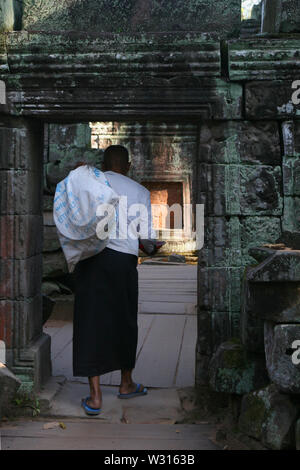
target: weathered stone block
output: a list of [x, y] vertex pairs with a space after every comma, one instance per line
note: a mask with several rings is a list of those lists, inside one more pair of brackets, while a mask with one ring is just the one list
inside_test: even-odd
[[61, 290], [58, 284], [54, 282], [47, 281], [42, 283], [42, 291], [43, 295], [48, 296], [55, 294], [60, 294], [61, 292]]
[[299, 323], [300, 318], [299, 273], [300, 264], [298, 258], [299, 252], [295, 251], [282, 251], [270, 250], [269, 256], [258, 265], [247, 269], [245, 278], [243, 284], [243, 302], [241, 318], [241, 331], [243, 343], [249, 351], [262, 351], [264, 346], [263, 327], [263, 321], [269, 321], [281, 323], [287, 322], [294, 323]]
[[[205, 204], [205, 215], [209, 216], [210, 215], [216, 216], [225, 215], [234, 215], [240, 213], [239, 196], [239, 172], [237, 166], [229, 165], [213, 165], [201, 163], [198, 167], [198, 173], [199, 203]], [[233, 190], [234, 196], [235, 204], [231, 204], [231, 198], [228, 202], [227, 194], [231, 195]]]
[[205, 205], [206, 215], [256, 215], [260, 214], [267, 215], [282, 215], [282, 199], [281, 192], [282, 176], [280, 167], [227, 165], [203, 164], [199, 164], [198, 171], [199, 190], [200, 192], [198, 202]]
[[208, 371], [209, 363], [211, 358], [210, 357], [203, 354], [197, 353], [196, 358], [196, 367], [195, 380], [196, 386], [207, 386], [209, 378], [208, 377]]
[[51, 161], [45, 165], [46, 177], [46, 181], [47, 189], [53, 192], [55, 192], [56, 185], [61, 181], [68, 175], [71, 170], [73, 170], [77, 162], [83, 161], [97, 167], [101, 168], [101, 165], [103, 157], [103, 150], [93, 149], [83, 151], [76, 147], [72, 147], [64, 150], [61, 160]]
[[220, 267], [231, 266], [241, 266], [241, 224], [238, 217], [232, 217], [228, 218], [222, 217], [206, 217], [204, 223], [204, 246], [199, 253], [199, 257], [198, 262], [201, 267], [210, 266]]
[[25, 394], [30, 397], [31, 395], [33, 398], [34, 382], [34, 369], [31, 367], [27, 365], [26, 367], [25, 365], [23, 366], [12, 367], [11, 369], [13, 372], [17, 377], [17, 378], [21, 380], [21, 385], [17, 393], [21, 395]]
[[[5, 39], [5, 35], [2, 34], [0, 38], [0, 73], [8, 73], [9, 69], [7, 61], [7, 57]], [[6, 84], [2, 82], [1, 87], [1, 92], [2, 96], [0, 102], [0, 106], [2, 109], [4, 105], [5, 107], [7, 102], [6, 97]]]
[[155, 121], [148, 121], [106, 122], [92, 123], [92, 128], [93, 136], [98, 138], [99, 149], [104, 149], [109, 145], [114, 144], [123, 145], [130, 150], [130, 159], [132, 163], [130, 174], [136, 181], [143, 182], [156, 175], [163, 173], [167, 167], [169, 173], [174, 178], [185, 177], [192, 174], [195, 166], [195, 157], [197, 150], [198, 126], [194, 123]]
[[300, 420], [299, 418], [296, 424], [296, 433], [295, 431], [296, 439], [296, 450], [300, 450]]
[[282, 243], [286, 246], [285, 247], [289, 248], [293, 250], [300, 250], [300, 232], [297, 232], [283, 231], [281, 235], [276, 242], [277, 243]]
[[274, 249], [269, 248], [265, 247], [254, 247], [249, 249], [249, 253], [252, 258], [258, 262], [256, 263], [260, 263], [266, 260], [268, 257], [273, 255], [274, 253]]
[[[242, 297], [242, 305], [240, 323], [241, 331], [240, 331], [242, 342], [246, 350], [256, 353], [264, 353], [264, 323], [261, 314], [261, 309], [256, 304], [257, 300], [256, 295], [257, 284], [249, 283], [247, 280], [247, 273], [252, 269], [250, 268], [246, 269], [246, 270], [243, 282]], [[266, 286], [263, 283], [263, 288]], [[265, 302], [265, 297], [262, 298]]]
[[0, 254], [2, 259], [24, 259], [35, 255], [41, 253], [42, 249], [42, 236], [43, 220], [42, 216], [36, 215], [15, 215], [17, 216], [8, 215], [6, 216], [0, 216], [0, 232], [2, 235], [0, 241]]
[[12, 404], [11, 402], [15, 395], [21, 384], [20, 379], [15, 376], [7, 367], [0, 363], [0, 417], [4, 416], [4, 415]]
[[23, 347], [27, 346], [30, 342], [39, 337], [42, 333], [42, 298], [40, 294], [32, 298], [29, 298], [24, 301], [14, 301], [13, 307], [18, 320], [20, 326], [19, 341], [18, 346]]
[[281, 11], [280, 24], [279, 31], [285, 33], [300, 32], [300, 13], [299, 4], [297, 0], [281, 0]]
[[245, 294], [245, 309], [244, 313], [247, 318], [244, 329], [248, 329], [252, 322], [255, 329], [255, 324], [261, 330], [261, 325], [263, 320], [270, 321], [277, 323], [300, 323], [300, 282], [284, 282], [279, 285], [277, 282], [263, 283], [251, 283], [247, 284], [247, 290]]
[[264, 356], [250, 354], [246, 351], [238, 340], [232, 340], [221, 344], [211, 360], [209, 366], [209, 382], [211, 387], [214, 391], [241, 395], [266, 386], [269, 382], [265, 364]]
[[[212, 36], [182, 32], [177, 33], [125, 36], [111, 35], [105, 39], [105, 50], [102, 36], [77, 35], [73, 31], [52, 35], [50, 40], [49, 34], [38, 32], [27, 33], [23, 31], [9, 35], [6, 39], [7, 50], [10, 58], [10, 74], [4, 77], [7, 84], [7, 99], [11, 110], [15, 109], [24, 116], [44, 117], [48, 120], [60, 117], [64, 112], [64, 119], [73, 119], [77, 111], [82, 121], [98, 120], [100, 115], [115, 120], [134, 118], [138, 115], [143, 119], [172, 116], [208, 119], [241, 119], [243, 106], [243, 88], [241, 84], [229, 82], [220, 78], [220, 43]], [[78, 62], [78, 50], [83, 51]], [[35, 106], [38, 98], [39, 106]], [[55, 91], [59, 87], [59, 94]]]
[[6, 362], [9, 367], [10, 365], [10, 358], [7, 350], [13, 346], [13, 306], [11, 301], [4, 300], [0, 300], [0, 338], [5, 342], [6, 348]]
[[243, 265], [256, 264], [254, 259], [249, 252], [253, 247], [269, 243], [274, 243], [278, 239], [281, 234], [281, 217], [265, 217], [267, 216], [253, 217], [250, 216], [241, 218], [241, 239], [242, 259]]
[[[226, 341], [234, 335], [239, 335], [239, 330], [238, 326], [239, 322], [240, 312], [231, 312], [227, 311], [223, 312], [216, 311], [214, 312], [206, 312], [210, 319], [210, 325], [207, 324], [207, 337], [205, 338], [202, 331], [200, 336], [201, 324], [202, 326], [201, 319], [198, 323], [199, 348], [201, 348], [201, 352], [205, 354], [213, 354], [217, 349], [220, 344]], [[210, 327], [210, 331], [208, 333], [208, 327]]]
[[49, 253], [44, 253], [43, 258], [43, 278], [54, 278], [68, 273], [68, 270], [66, 260], [62, 251], [61, 252]]
[[[118, 66], [114, 66], [115, 74], [119, 74], [115, 79], [109, 70], [110, 81], [104, 76], [107, 74], [91, 74], [88, 80], [89, 84], [84, 83], [81, 73], [77, 75], [75, 89], [71, 97], [68, 90], [69, 84], [58, 94], [53, 91], [40, 91], [42, 84], [36, 79], [36, 87], [33, 91], [32, 87], [26, 88], [27, 106], [20, 99], [20, 93], [8, 89], [7, 98], [10, 105], [18, 108], [26, 115], [58, 120], [63, 112], [66, 119], [74, 118], [74, 109], [80, 109], [81, 120], [99, 119], [99, 115], [103, 115], [103, 109], [109, 109], [110, 119], [118, 120], [122, 118], [134, 118], [138, 115], [144, 119], [174, 117], [208, 119], [240, 119], [242, 115], [242, 88], [240, 84], [230, 83], [220, 79], [214, 80], [196, 78], [188, 65], [188, 70], [191, 76], [169, 78], [153, 77], [154, 73], [158, 73], [155, 63], [147, 74], [138, 79], [136, 71], [129, 68], [127, 76], [118, 72]], [[112, 92], [111, 87], [112, 80], [116, 87], [119, 82], [119, 87]], [[35, 103], [39, 97], [40, 107], [36, 108]], [[65, 77], [67, 83], [70, 76], [68, 71]], [[56, 88], [59, 84], [53, 83], [51, 87]], [[17, 86], [11, 80], [10, 86]], [[170, 67], [171, 73], [174, 72], [174, 67]], [[52, 70], [51, 76], [52, 82], [54, 79]], [[26, 77], [22, 79], [22, 87]], [[171, 49], [168, 54], [173, 54]], [[60, 63], [57, 69], [59, 71]]]
[[262, 0], [262, 20], [261, 29], [262, 33], [278, 33], [280, 28], [281, 4], [281, 0]]
[[268, 371], [271, 381], [275, 383], [279, 390], [285, 393], [300, 394], [300, 324], [297, 325], [287, 324], [274, 325], [273, 323], [265, 322], [265, 342], [266, 362]]
[[207, 163], [215, 163], [252, 164], [277, 165], [281, 163], [281, 158], [280, 141], [278, 124], [275, 122], [251, 122], [247, 121], [239, 122], [215, 122], [205, 123], [201, 125], [200, 134], [200, 146], [199, 161]]
[[300, 157], [300, 121], [283, 121], [281, 127], [282, 125], [282, 135], [284, 150], [284, 156], [287, 157], [293, 157], [291, 156]]
[[300, 282], [300, 251], [295, 251], [275, 250], [274, 255], [267, 259], [262, 263], [247, 272], [248, 281], [257, 283], [258, 282], [264, 283], [275, 282]]
[[291, 130], [292, 134], [292, 144], [291, 151], [293, 152], [285, 153], [286, 156], [300, 156], [300, 122], [298, 121], [292, 121], [292, 126]]
[[44, 236], [43, 241], [44, 239], [43, 246], [43, 252], [54, 252], [60, 249], [61, 247], [59, 239], [57, 234], [57, 230], [56, 227], [49, 226], [45, 225], [44, 228]]
[[240, 207], [242, 215], [255, 215], [259, 214], [270, 215], [281, 215], [282, 211], [282, 204], [281, 189], [282, 181], [281, 168], [279, 167], [272, 168], [264, 166], [252, 168], [250, 167], [242, 167], [240, 170], [240, 199], [241, 197]]
[[281, 233], [281, 221], [279, 217], [254, 217], [250, 216], [241, 218], [236, 215], [231, 217], [206, 217], [204, 221], [204, 245], [199, 254], [199, 263], [201, 267], [215, 266], [224, 267], [228, 266], [235, 267], [256, 263], [254, 259], [249, 252], [251, 248], [261, 244], [272, 243], [280, 237]]
[[213, 316], [212, 312], [208, 311], [198, 311], [197, 322], [198, 331], [197, 338], [197, 351], [201, 354], [207, 355], [211, 355], [213, 351], [213, 333], [212, 328]]
[[[25, 347], [33, 340], [41, 335], [42, 331], [42, 300], [41, 295], [37, 295], [37, 296], [23, 300], [0, 300], [0, 337], [5, 341], [7, 350], [7, 365], [12, 368], [13, 364], [13, 357], [10, 353], [14, 348], [21, 347]], [[20, 326], [18, 332], [15, 327], [16, 323]]]
[[49, 124], [49, 161], [60, 160], [65, 150], [69, 147], [74, 147], [78, 148], [85, 149], [91, 148], [91, 129], [88, 123], [82, 123], [78, 124]]
[[216, 311], [212, 312], [203, 310], [203, 311], [198, 312], [198, 341], [197, 346], [199, 353], [210, 357], [217, 349], [219, 345], [230, 338], [234, 334], [239, 333], [234, 328], [235, 315], [239, 316], [240, 312], [222, 312]]
[[211, 267], [209, 268], [200, 268], [198, 274], [198, 305], [200, 310], [206, 310], [220, 312], [232, 311], [236, 312], [240, 311], [241, 290], [241, 282], [244, 268], [227, 268]]
[[290, 157], [284, 157], [282, 166], [283, 176], [283, 192], [285, 196], [300, 196], [300, 158]]
[[241, 313], [239, 308], [239, 311], [231, 311], [230, 314], [230, 323], [231, 337], [239, 337], [240, 335], [240, 317]]
[[53, 210], [54, 197], [53, 195], [45, 194], [43, 196], [43, 210], [48, 212], [52, 212]]
[[58, 3], [51, 0], [44, 0], [42, 5], [36, 0], [24, 0], [23, 29], [30, 30], [42, 30], [53, 31], [66, 30], [96, 32], [110, 32], [121, 33], [135, 31], [175, 31], [179, 30], [216, 31], [223, 36], [236, 34], [239, 29], [241, 19], [240, 0], [217, 0], [213, 5], [203, 0], [192, 0], [188, 3], [183, 3], [179, 0], [166, 0], [158, 3], [152, 0], [147, 1], [141, 0], [115, 0], [111, 1], [103, 0], [62, 0]]
[[[256, 35], [260, 33], [260, 29], [261, 21], [255, 16], [255, 18], [251, 18], [243, 19], [241, 27], [240, 36], [240, 38], [247, 38], [247, 37]], [[254, 9], [253, 7], [252, 12]]]
[[55, 226], [55, 224], [53, 215], [53, 211], [49, 212], [44, 212], [43, 214], [43, 218], [44, 226], [56, 227]]
[[299, 106], [293, 104], [292, 99], [293, 90], [291, 86], [293, 79], [289, 80], [283, 81], [278, 80], [259, 82], [257, 81], [246, 83], [245, 88], [245, 101], [246, 119], [287, 119], [300, 116], [300, 111]]
[[[23, 386], [27, 387], [27, 391], [31, 391], [36, 392], [40, 390], [42, 385], [46, 383], [50, 376], [52, 371], [51, 354], [50, 350], [51, 346], [51, 337], [43, 332], [36, 341], [32, 342], [26, 349], [20, 350], [19, 355], [21, 361], [31, 366], [28, 372], [34, 371], [33, 381], [31, 383], [30, 377], [22, 382], [21, 390]], [[18, 371], [18, 367], [13, 368], [14, 373], [21, 378], [21, 371]], [[25, 384], [27, 380], [29, 383]]]
[[260, 38], [241, 39], [229, 41], [229, 76], [231, 80], [254, 80], [283, 79], [294, 78], [299, 73], [300, 67], [300, 61], [298, 57], [299, 41], [296, 39], [287, 38], [275, 39], [268, 39], [264, 37]]
[[17, 214], [15, 215], [30, 214], [41, 214], [42, 194], [42, 189], [41, 178], [39, 174], [29, 171], [17, 170], [15, 171], [0, 171], [0, 214], [10, 215]]
[[261, 441], [263, 445], [270, 449], [277, 450], [289, 449], [294, 448], [294, 428], [296, 419], [299, 412], [299, 406], [297, 407], [290, 398], [289, 396], [279, 393], [275, 385], [272, 384], [261, 390], [253, 392], [244, 396], [242, 402], [241, 412], [239, 420], [239, 427], [242, 432], [255, 439]]
[[18, 299], [32, 297], [40, 293], [41, 289], [42, 267], [42, 255], [37, 255], [29, 258], [17, 260], [8, 259], [10, 260], [0, 259], [0, 299]]
[[300, 197], [285, 196], [284, 199], [284, 206], [282, 222], [282, 227], [284, 231], [299, 232], [300, 230]]

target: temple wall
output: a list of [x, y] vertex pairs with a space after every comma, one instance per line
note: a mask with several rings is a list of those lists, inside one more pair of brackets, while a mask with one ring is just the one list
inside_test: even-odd
[[[104, 146], [95, 130], [91, 146], [91, 129], [77, 122], [119, 122], [118, 135], [107, 128], [105, 139], [109, 142], [122, 142], [129, 146], [137, 169], [133, 176], [139, 180], [151, 177], [184, 175], [190, 182], [192, 200], [205, 205], [205, 245], [199, 253], [197, 370], [196, 381], [198, 385], [207, 384], [210, 359], [223, 341], [240, 336], [245, 267], [258, 264], [250, 249], [262, 244], [276, 242], [284, 231], [300, 231], [299, 157], [300, 149], [299, 106], [291, 99], [295, 91], [291, 84], [300, 77], [299, 38], [297, 34], [230, 39], [222, 40], [214, 35], [171, 34], [143, 35], [91, 35], [86, 32], [59, 33], [59, 29], [76, 28], [67, 14], [60, 17], [48, 10], [49, 29], [47, 33], [16, 32], [0, 36], [0, 79], [7, 83], [7, 105], [0, 109], [4, 116], [11, 114], [18, 118], [55, 123], [61, 121], [60, 130], [52, 124], [46, 126], [44, 164], [45, 212], [51, 214], [51, 200], [57, 179], [62, 179], [79, 154], [100, 165]], [[44, 251], [55, 252], [57, 248], [51, 217], [47, 214], [45, 225], [51, 227], [44, 241]], [[38, 2], [31, 2], [31, 9], [24, 10], [24, 27], [42, 27], [36, 21]], [[2, 215], [19, 215], [9, 209], [10, 201], [7, 197], [3, 203]], [[5, 308], [10, 292], [2, 290], [1, 307]], [[18, 259], [20, 236], [16, 235], [14, 259]], [[0, 176], [4, 179], [11, 176], [5, 163]], [[31, 298], [35, 292], [32, 284], [25, 297]], [[65, 268], [57, 258], [57, 270], [63, 273]], [[64, 132], [65, 143], [60, 145], [60, 132]], [[3, 279], [10, 279], [3, 269]], [[23, 292], [21, 282], [17, 292]], [[52, 7], [62, 5], [53, 1]], [[64, 124], [73, 120], [72, 126]], [[283, 9], [289, 4], [282, 2]]]
[[23, 0], [24, 7], [23, 22], [23, 30], [62, 30], [88, 31], [97, 33], [106, 32], [126, 33], [137, 31], [145, 32], [150, 31], [190, 31], [194, 30], [203, 32], [210, 31], [216, 31], [225, 36], [231, 36], [238, 33], [240, 24], [241, 8], [240, 0], [217, 0], [211, 3], [204, 0], [190, 0], [186, 3], [179, 0], [163, 0], [158, 2], [154, 0], [62, 0], [58, 1], [54, 0]]

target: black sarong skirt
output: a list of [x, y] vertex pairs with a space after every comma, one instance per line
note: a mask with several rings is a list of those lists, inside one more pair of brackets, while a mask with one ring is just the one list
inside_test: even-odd
[[97, 255], [81, 261], [75, 266], [75, 295], [73, 333], [73, 376], [96, 376], [120, 369], [131, 369], [135, 367], [138, 333], [137, 319], [138, 303], [138, 279], [137, 264], [138, 258], [134, 255], [119, 252], [106, 247], [102, 252]]

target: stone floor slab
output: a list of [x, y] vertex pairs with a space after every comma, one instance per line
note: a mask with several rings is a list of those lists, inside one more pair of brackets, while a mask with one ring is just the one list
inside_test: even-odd
[[[177, 385], [181, 387], [193, 386], [195, 374], [195, 352], [197, 333], [197, 317], [193, 315], [171, 315], [149, 314], [138, 314], [139, 331], [136, 366], [134, 373], [134, 379], [150, 387], [173, 387]], [[72, 371], [72, 346], [73, 326], [71, 322], [58, 322], [49, 320], [45, 325], [44, 331], [51, 336], [52, 342], [51, 351], [53, 372], [55, 376], [61, 375], [66, 377], [70, 380], [82, 383], [88, 383], [87, 378], [81, 377], [74, 377]], [[115, 371], [101, 376], [101, 385], [120, 385], [120, 371]]]
[[[166, 424], [172, 424], [183, 418], [179, 396], [176, 389], [148, 389], [148, 395], [125, 400], [121, 400], [117, 397], [118, 387], [102, 386], [103, 402], [102, 410], [101, 414], [91, 418], [100, 420], [104, 422], [112, 423], [151, 424], [155, 423]], [[52, 417], [84, 418], [86, 415], [80, 405], [81, 399], [89, 395], [89, 388], [87, 384], [67, 381], [61, 387], [51, 401], [50, 408], [46, 408], [43, 414]], [[46, 383], [45, 390], [48, 388]]]
[[217, 446], [210, 441], [213, 431], [212, 425], [178, 425], [174, 426], [158, 424], [107, 424], [95, 419], [87, 420], [64, 420], [65, 428], [43, 429], [43, 425], [50, 420], [20, 421], [11, 425], [5, 425], [0, 428], [2, 450], [218, 450]]

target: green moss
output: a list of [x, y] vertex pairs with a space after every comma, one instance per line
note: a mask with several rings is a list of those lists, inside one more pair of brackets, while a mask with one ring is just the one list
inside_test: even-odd
[[40, 414], [40, 403], [35, 393], [30, 389], [26, 389], [21, 387], [15, 395], [11, 402], [6, 411], [6, 416], [10, 417], [25, 416], [30, 416], [35, 417]]
[[232, 348], [224, 351], [224, 355], [223, 358], [224, 362], [224, 366], [227, 368], [233, 368], [235, 369], [240, 368], [244, 368], [246, 365], [247, 361], [245, 356], [245, 352], [241, 343], [240, 339], [236, 337], [232, 337], [228, 342], [228, 344], [232, 344]]
[[32, 395], [34, 387], [34, 382], [32, 377], [28, 375], [22, 374], [16, 374], [17, 376], [21, 381], [21, 385], [19, 389], [18, 390], [18, 396], [23, 396], [25, 395], [27, 397]]
[[226, 393], [232, 393], [241, 395], [247, 393], [253, 389], [254, 371], [253, 365], [249, 364], [244, 364], [244, 368], [223, 368], [218, 370], [218, 391]]
[[6, 80], [5, 81], [7, 89], [21, 90], [22, 88], [20, 81], [20, 79], [21, 77], [17, 75], [12, 76], [8, 75], [6, 75], [2, 77]]
[[232, 368], [242, 368], [245, 364], [245, 360], [243, 351], [240, 349], [233, 349], [224, 352], [224, 363], [225, 367]]
[[233, 344], [235, 344], [242, 345], [241, 340], [239, 337], [234, 337], [230, 338], [229, 342]]

